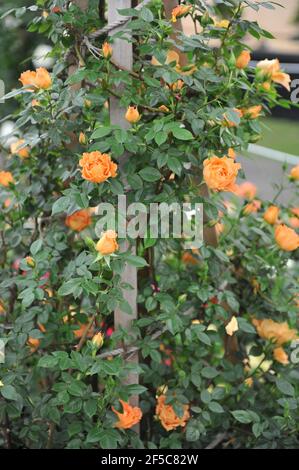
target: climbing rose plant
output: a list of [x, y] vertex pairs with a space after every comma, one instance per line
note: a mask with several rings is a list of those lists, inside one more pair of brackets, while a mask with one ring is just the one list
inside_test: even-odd
[[[220, 432], [227, 447], [298, 447], [298, 314], [298, 231], [299, 221], [298, 194], [299, 166], [293, 168], [277, 186], [277, 197], [272, 201], [261, 201], [253, 183], [236, 181], [245, 177], [237, 155], [259, 139], [262, 131], [260, 117], [267, 115], [274, 105], [290, 106], [278, 97], [280, 85], [290, 90], [290, 77], [282, 71], [278, 59], [265, 60], [252, 67], [246, 37], [268, 38], [272, 35], [242, 17], [245, 8], [271, 7], [271, 2], [217, 1], [217, 8], [200, 1], [188, 1], [174, 9], [170, 18], [165, 17], [162, 1], [155, 0], [138, 12], [132, 8], [121, 13], [132, 18], [125, 27], [134, 46], [134, 66], [132, 72], [119, 67], [113, 58], [114, 36], [85, 40], [105, 23], [97, 17], [98, 2], [91, 0], [85, 14], [72, 2], [38, 0], [31, 11], [30, 33], [44, 33], [53, 45], [55, 64], [51, 73], [42, 67], [21, 73], [20, 86], [5, 97], [17, 99], [16, 130], [11, 148], [1, 147], [0, 192], [1, 271], [0, 276], [0, 333], [5, 345], [5, 360], [0, 369], [0, 447], [21, 448], [205, 448]], [[137, 239], [137, 254], [119, 249], [122, 241], [114, 229], [98, 233], [96, 208], [104, 201], [117, 205], [117, 195], [126, 194], [128, 202], [204, 202], [205, 225], [219, 234], [218, 246], [207, 242], [198, 249], [186, 250], [182, 239]], [[138, 318], [129, 330], [114, 327], [113, 312], [118, 308], [130, 315], [132, 307], [124, 298], [124, 291], [131, 288], [120, 279], [126, 262], [138, 269]], [[128, 128], [110, 124], [109, 98], [119, 99]], [[183, 16], [194, 22], [195, 34], [188, 36], [173, 31]], [[139, 349], [139, 364], [126, 361], [127, 356], [116, 351], [120, 344], [124, 353], [133, 346]], [[290, 184], [295, 198], [285, 207], [279, 203], [278, 195]], [[124, 385], [125, 377], [133, 372], [139, 375], [139, 384]], [[132, 405], [131, 398], [139, 395], [139, 406]], [[220, 14], [225, 4], [226, 18]], [[26, 11], [15, 10], [17, 17]]]

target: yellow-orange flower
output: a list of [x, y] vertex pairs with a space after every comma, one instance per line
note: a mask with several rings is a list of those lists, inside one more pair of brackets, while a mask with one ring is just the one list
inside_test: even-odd
[[284, 365], [290, 364], [289, 363], [289, 361], [288, 356], [283, 347], [278, 347], [273, 350], [273, 356], [276, 361]]
[[293, 167], [290, 173], [290, 178], [297, 181], [299, 180], [299, 165], [298, 165], [294, 167]]
[[[28, 71], [22, 73], [19, 79], [23, 86], [33, 86], [35, 90], [36, 89], [46, 89], [50, 88], [52, 84], [52, 80], [50, 75], [49, 73], [45, 68], [41, 67], [36, 70], [37, 71], [32, 71], [28, 70]], [[29, 91], [33, 91], [31, 88]]]
[[299, 207], [295, 208], [292, 208], [291, 210], [292, 214], [293, 214], [297, 217], [299, 218]]
[[248, 215], [251, 214], [255, 213], [259, 211], [261, 207], [261, 201], [254, 199], [244, 207], [244, 214]]
[[27, 265], [32, 268], [35, 267], [36, 264], [34, 258], [30, 256], [27, 256], [25, 259]]
[[104, 42], [104, 44], [102, 46], [102, 51], [104, 58], [109, 59], [112, 57], [113, 51], [112, 47], [108, 42]]
[[295, 230], [288, 227], [284, 224], [281, 224], [276, 227], [275, 232], [275, 238], [276, 242], [282, 250], [287, 251], [293, 251], [299, 248], [299, 236], [295, 231]]
[[140, 119], [141, 117], [137, 107], [135, 106], [129, 106], [125, 115], [125, 118], [128, 122], [133, 123], [137, 123]]
[[24, 139], [20, 139], [17, 141], [12, 143], [10, 147], [10, 150], [12, 154], [17, 155], [22, 158], [26, 158], [30, 156], [29, 152], [30, 150], [28, 146], [23, 146], [25, 147], [21, 148], [25, 143], [25, 141]]
[[9, 172], [4, 171], [0, 171], [0, 185], [7, 187], [8, 187], [10, 183], [14, 183], [14, 179], [11, 173], [11, 172], [7, 171]]
[[[189, 250], [183, 253], [182, 258], [181, 258], [183, 263], [186, 264], [192, 265], [196, 265], [200, 262], [199, 261]], [[193, 253], [198, 255], [199, 253], [199, 251], [197, 250], [192, 250]]]
[[278, 59], [275, 59], [271, 60], [265, 59], [265, 60], [258, 62], [257, 67], [258, 70], [266, 77], [274, 82], [279, 84], [286, 88], [289, 92], [290, 90], [290, 84], [291, 80], [290, 75], [287, 74], [282, 72], [280, 68], [280, 63]]
[[242, 167], [239, 163], [235, 163], [231, 158], [225, 157], [220, 158], [215, 156], [205, 159], [203, 163], [203, 176], [206, 183], [209, 188], [216, 191], [233, 191], [235, 188], [235, 182], [238, 174], [238, 170]]
[[255, 119], [259, 117], [261, 115], [262, 107], [261, 105], [256, 105], [248, 108], [244, 108], [242, 111], [244, 116], [250, 119]]
[[290, 224], [292, 228], [297, 229], [299, 229], [299, 218], [297, 217], [291, 217], [289, 220], [289, 224]]
[[91, 217], [89, 209], [84, 209], [77, 211], [70, 215], [66, 217], [65, 221], [65, 225], [72, 229], [72, 230], [77, 231], [79, 232], [83, 230], [91, 224]]
[[252, 182], [246, 181], [241, 184], [237, 186], [235, 193], [238, 196], [249, 200], [253, 200], [257, 193], [257, 187]]
[[280, 323], [276, 322], [271, 319], [253, 319], [252, 322], [261, 338], [274, 341], [277, 346], [279, 347], [288, 342], [293, 340], [297, 338], [297, 331], [294, 329], [290, 329], [290, 328], [287, 322]]
[[115, 231], [111, 230], [107, 230], [107, 231], [103, 233], [100, 240], [97, 242], [96, 246], [96, 250], [103, 256], [112, 254], [116, 251], [117, 251], [119, 247], [117, 241], [116, 242], [117, 235]]
[[243, 50], [237, 58], [236, 61], [236, 67], [239, 69], [245, 69], [248, 65], [251, 59], [251, 55], [249, 51], [247, 50]]
[[83, 153], [81, 160], [80, 159], [79, 164], [82, 168], [81, 173], [83, 178], [92, 182], [97, 183], [101, 183], [105, 181], [111, 177], [113, 178], [117, 176], [117, 165], [111, 159], [110, 155], [102, 153], [98, 151], [87, 153]]
[[165, 403], [166, 399], [166, 395], [160, 395], [157, 400], [156, 413], [157, 417], [160, 421], [165, 430], [170, 431], [175, 429], [178, 427], [185, 427], [187, 422], [190, 417], [189, 409], [189, 405], [183, 405], [183, 414], [181, 417], [177, 416], [173, 408], [170, 404]]
[[159, 105], [159, 110], [162, 112], [166, 113], [170, 112], [170, 110], [167, 106], [163, 105], [161, 105], [160, 107]]
[[98, 349], [99, 349], [103, 346], [104, 342], [104, 336], [101, 332], [97, 332], [93, 337], [91, 341], [94, 346]]
[[273, 225], [277, 223], [278, 217], [280, 211], [279, 207], [273, 205], [269, 207], [268, 208], [265, 212], [263, 217], [266, 222], [271, 225]]
[[213, 19], [214, 25], [215, 27], [227, 29], [229, 26], [230, 25], [230, 21], [226, 19], [218, 20], [214, 18]]
[[[82, 324], [80, 323], [78, 324], [79, 328], [74, 330], [73, 331], [74, 336], [79, 339], [83, 337], [82, 336], [86, 334], [86, 330], [87, 332], [87, 337], [89, 338], [93, 337], [94, 333], [94, 326], [88, 329], [88, 324]], [[67, 317], [66, 318], [67, 320]]]
[[86, 135], [82, 132], [80, 132], [79, 137], [79, 142], [81, 145], [85, 145], [87, 141]]
[[169, 87], [172, 91], [176, 92], [180, 91], [183, 87], [184, 85], [184, 81], [180, 79], [175, 82], [169, 85]]
[[142, 412], [140, 408], [131, 406], [129, 403], [122, 401], [124, 400], [118, 400], [121, 404], [123, 409], [122, 413], [117, 411], [113, 406], [112, 408], [113, 412], [117, 415], [118, 419], [114, 426], [119, 429], [129, 429], [140, 422], [142, 418]]
[[192, 8], [192, 7], [190, 4], [189, 6], [185, 5], [179, 5], [172, 10], [171, 19], [172, 22], [176, 22], [178, 18], [180, 18], [186, 15]]

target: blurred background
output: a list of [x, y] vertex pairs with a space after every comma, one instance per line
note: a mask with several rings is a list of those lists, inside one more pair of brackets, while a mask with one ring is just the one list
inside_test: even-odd
[[[264, 119], [263, 123], [264, 129], [262, 139], [250, 149], [250, 158], [241, 158], [247, 178], [253, 181], [262, 189], [262, 196], [270, 199], [273, 192], [271, 181], [276, 182], [280, 181], [282, 172], [282, 163], [287, 162], [290, 166], [299, 162], [299, 109], [279, 109], [274, 110], [273, 117]], [[51, 60], [44, 58], [51, 49], [51, 45], [47, 43], [46, 36], [26, 31], [26, 24], [37, 13], [28, 11], [24, 15], [24, 7], [33, 5], [32, 0], [1, 0], [0, 7], [0, 17], [2, 16], [0, 28], [0, 62], [1, 66], [0, 79], [4, 81], [6, 92], [17, 86], [20, 73], [24, 70], [41, 66], [51, 69]], [[282, 7], [277, 5], [275, 10], [262, 8], [257, 12], [250, 8], [246, 9], [245, 16], [252, 21], [258, 21], [260, 25], [274, 36], [275, 40], [248, 38], [248, 45], [252, 48], [254, 61], [266, 58], [279, 58], [285, 72], [291, 75], [293, 82], [293, 98], [299, 102], [299, 0], [278, 0]], [[14, 113], [16, 104], [13, 99], [8, 101], [0, 106], [0, 138], [7, 136], [13, 132], [13, 122], [9, 115]], [[185, 34], [194, 34], [192, 22], [184, 19]], [[285, 98], [290, 99], [290, 93], [281, 88], [281, 92]], [[281, 199], [287, 199], [291, 195], [286, 192]], [[17, 13], [9, 10], [14, 8], [18, 8]]]

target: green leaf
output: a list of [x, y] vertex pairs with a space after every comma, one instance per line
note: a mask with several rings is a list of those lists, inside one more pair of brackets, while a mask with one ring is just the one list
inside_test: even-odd
[[89, 399], [88, 401], [84, 402], [83, 409], [87, 416], [90, 418], [96, 414], [97, 410], [97, 400], [95, 399]]
[[14, 386], [10, 385], [5, 385], [2, 387], [0, 387], [0, 392], [2, 396], [6, 399], [14, 401], [18, 401], [19, 397], [19, 395], [16, 391]]
[[224, 411], [223, 407], [218, 403], [214, 401], [210, 401], [212, 402], [208, 403], [208, 407], [210, 410], [211, 411], [215, 413], [223, 413]]
[[176, 127], [172, 129], [172, 132], [175, 138], [186, 141], [186, 140], [190, 140], [194, 139], [193, 134], [189, 131], [186, 129], [178, 127]]
[[74, 278], [62, 284], [63, 285], [59, 288], [58, 293], [60, 296], [64, 296], [69, 295], [75, 292], [81, 284], [82, 280], [81, 278]]
[[219, 373], [218, 372], [214, 367], [211, 367], [207, 366], [202, 369], [201, 374], [203, 377], [211, 379], [215, 378]]
[[143, 7], [140, 13], [140, 18], [147, 22], [150, 22], [154, 20], [154, 16], [150, 9]]
[[147, 388], [141, 385], [135, 384], [130, 384], [132, 385], [127, 385], [125, 388], [129, 395], [129, 396], [134, 395], [139, 395], [143, 393], [147, 390]]
[[53, 356], [44, 356], [40, 358], [38, 362], [38, 367], [49, 368], [54, 368], [58, 363], [58, 358]]
[[252, 422], [253, 421], [253, 417], [248, 411], [242, 410], [234, 410], [236, 411], [232, 411], [231, 413], [235, 419], [239, 422], [244, 424], [248, 424]]
[[148, 266], [148, 265], [147, 261], [143, 258], [139, 256], [136, 255], [126, 254], [125, 259], [128, 263], [129, 264], [138, 268], [142, 268], [143, 267]]
[[288, 395], [293, 397], [295, 394], [295, 390], [292, 384], [291, 384], [287, 381], [283, 379], [277, 379], [276, 382], [277, 387], [283, 394]]
[[140, 175], [143, 180], [147, 182], [153, 182], [158, 181], [161, 177], [162, 176], [160, 172], [156, 169], [152, 167], [146, 167], [140, 171], [139, 172]]
[[55, 201], [52, 207], [52, 215], [62, 212], [66, 211], [67, 210], [71, 203], [69, 198], [65, 196], [62, 197]]
[[112, 128], [110, 127], [99, 127], [92, 133], [91, 138], [94, 139], [98, 139], [104, 137], [108, 135], [112, 132]]
[[30, 249], [31, 254], [34, 256], [39, 252], [42, 246], [43, 242], [43, 240], [41, 239], [37, 239], [39, 240], [34, 241], [31, 246]]

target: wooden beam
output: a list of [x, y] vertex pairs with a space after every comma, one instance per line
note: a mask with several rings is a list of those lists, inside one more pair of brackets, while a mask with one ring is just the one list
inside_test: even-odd
[[[123, 296], [131, 307], [133, 313], [130, 315], [122, 311], [121, 306], [114, 311], [114, 323], [116, 329], [123, 328], [130, 331], [133, 320], [137, 318], [137, 271], [135, 267], [126, 265], [122, 275], [122, 281], [131, 285], [132, 289], [123, 291]], [[113, 60], [122, 67], [128, 70], [132, 70], [133, 66], [133, 48], [131, 43], [123, 39], [116, 38], [113, 42]], [[131, 125], [124, 118], [126, 110], [120, 106], [118, 98], [110, 97], [110, 116], [111, 124], [117, 124], [123, 128], [127, 128]], [[132, 5], [131, 0], [108, 0], [108, 24], [112, 23], [119, 19], [124, 18], [118, 13], [117, 9], [130, 8]], [[126, 376], [125, 384], [137, 384], [139, 380], [138, 374], [131, 373]], [[125, 185], [128, 184], [122, 176], [122, 171], [124, 164], [127, 159], [127, 155], [123, 155], [119, 162], [119, 173], [122, 178]], [[134, 364], [138, 364], [138, 353], [137, 351], [126, 361]], [[130, 401], [132, 405], [137, 406], [139, 402], [138, 396], [133, 396]], [[129, 249], [129, 244], [126, 242], [121, 245], [121, 250], [124, 252]], [[136, 254], [136, 245], [131, 248], [131, 254]], [[112, 36], [119, 31], [115, 28], [111, 34]], [[138, 432], [139, 428], [138, 426], [134, 428]], [[118, 89], [118, 94], [122, 91]]]

